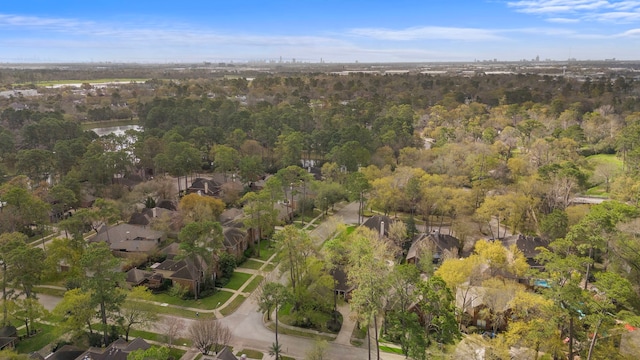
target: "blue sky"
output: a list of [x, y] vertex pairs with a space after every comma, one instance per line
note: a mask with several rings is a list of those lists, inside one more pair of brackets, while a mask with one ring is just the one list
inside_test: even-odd
[[297, 0], [155, 1], [139, 0], [119, 1], [15, 0], [0, 4], [0, 62], [136, 62], [145, 63], [273, 60], [319, 62], [395, 62], [470, 61], [496, 58], [500, 60], [541, 59], [565, 60], [569, 58], [640, 60], [640, 0], [428, 0], [404, 1]]

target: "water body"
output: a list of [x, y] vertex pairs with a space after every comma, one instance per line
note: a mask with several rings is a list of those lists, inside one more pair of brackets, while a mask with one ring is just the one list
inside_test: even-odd
[[94, 132], [100, 137], [105, 136], [111, 134], [120, 135], [124, 135], [127, 130], [132, 130], [141, 131], [143, 130], [142, 126], [138, 125], [122, 125], [120, 126], [103, 127], [88, 129]]

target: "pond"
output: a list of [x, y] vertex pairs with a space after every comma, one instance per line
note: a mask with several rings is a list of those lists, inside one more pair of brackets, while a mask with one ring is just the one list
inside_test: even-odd
[[121, 125], [119, 126], [101, 127], [89, 129], [94, 132], [100, 137], [105, 136], [111, 134], [120, 135], [124, 135], [127, 130], [132, 130], [141, 131], [143, 130], [142, 126], [138, 125]]

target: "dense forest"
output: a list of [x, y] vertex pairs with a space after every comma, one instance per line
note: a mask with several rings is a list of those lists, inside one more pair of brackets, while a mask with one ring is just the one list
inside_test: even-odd
[[[425, 266], [419, 269], [431, 279], [401, 303], [419, 302], [430, 295], [444, 306], [422, 303], [424, 314], [432, 314], [427, 326], [421, 318], [425, 338], [416, 339], [407, 332], [420, 320], [407, 315], [407, 308], [388, 308], [400, 300], [372, 303], [353, 294], [360, 311], [386, 317], [394, 330], [384, 336], [401, 343], [404, 352], [418, 359], [427, 355], [415, 350], [433, 343], [459, 343], [459, 332], [475, 332], [454, 305], [456, 296], [478, 283], [494, 291], [493, 303], [484, 307], [483, 319], [493, 327], [486, 347], [498, 358], [506, 358], [510, 345], [537, 350], [552, 358], [564, 358], [571, 352], [587, 358], [624, 358], [638, 352], [621, 349], [625, 327], [640, 327], [640, 229], [637, 222], [640, 210], [640, 81], [613, 73], [596, 77], [526, 74], [452, 76], [415, 73], [396, 74], [262, 73], [211, 75], [199, 71], [159, 74], [155, 72], [95, 74], [98, 78], [153, 78], [116, 84], [92, 85], [86, 74], [67, 74], [60, 79], [86, 78], [80, 86], [43, 87], [36, 84], [45, 75], [16, 70], [0, 76], [0, 86], [15, 93], [0, 99], [0, 234], [42, 235], [51, 223], [76, 233], [97, 222], [128, 218], [142, 201], [178, 200], [178, 194], [158, 180], [167, 175], [178, 179], [178, 190], [185, 190], [190, 175], [214, 172], [237, 176], [246, 189], [223, 200], [226, 207], [250, 207], [252, 184], [274, 173], [284, 191], [272, 192], [273, 197], [285, 195], [301, 182], [317, 197], [307, 205], [323, 210], [343, 200], [366, 202], [367, 212], [390, 216], [407, 225], [404, 231], [396, 229], [389, 248], [370, 250], [392, 255], [400, 263], [418, 230], [445, 232], [459, 239], [464, 260], [442, 260], [437, 267]], [[366, 272], [385, 273], [385, 267], [354, 265], [350, 259], [360, 257], [372, 235], [357, 231], [353, 238], [338, 236], [320, 259], [340, 263], [353, 270], [352, 282], [364, 281]], [[492, 240], [520, 234], [543, 239], [549, 244], [536, 255], [537, 269], [522, 265], [523, 254], [514, 249], [494, 248]], [[144, 130], [102, 137], [83, 128], [116, 120], [140, 125]], [[379, 292], [402, 283], [417, 284], [419, 276], [399, 266], [398, 272], [389, 273], [386, 288], [366, 289]], [[64, 220], [65, 212], [88, 207], [95, 213], [77, 223]], [[545, 279], [552, 287], [520, 287], [515, 279]], [[606, 202], [596, 205], [577, 204], [576, 198], [587, 196]], [[291, 166], [319, 172], [322, 180], [316, 181]], [[37, 96], [21, 95], [20, 89], [37, 89]], [[181, 225], [190, 223], [186, 210]]]

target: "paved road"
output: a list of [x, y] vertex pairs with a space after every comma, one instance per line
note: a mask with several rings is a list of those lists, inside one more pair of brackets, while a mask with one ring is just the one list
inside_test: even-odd
[[[220, 319], [221, 322], [230, 328], [233, 334], [231, 345], [238, 351], [245, 348], [258, 350], [268, 354], [268, 349], [275, 340], [275, 333], [264, 326], [262, 315], [258, 310], [254, 292], [233, 314]], [[335, 213], [326, 219], [315, 229], [310, 232], [312, 239], [318, 244], [330, 237], [339, 223], [358, 224], [358, 202], [347, 204], [338, 209]], [[341, 334], [341, 342], [330, 342], [326, 352], [329, 359], [356, 360], [367, 359], [369, 354], [365, 344], [362, 348], [346, 344], [349, 334]], [[284, 355], [299, 359], [303, 359], [308, 351], [313, 348], [315, 343], [313, 339], [280, 334], [279, 339]], [[167, 315], [163, 315], [163, 320], [152, 326], [157, 333], [163, 333], [162, 328], [165, 322], [182, 322], [184, 326], [182, 336], [186, 336], [188, 327], [194, 320]], [[42, 294], [38, 296], [47, 309], [52, 309], [61, 299], [56, 297]], [[394, 354], [382, 353], [381, 358], [385, 360], [395, 360], [405, 359], [404, 356]], [[268, 274], [267, 281], [282, 280], [277, 269]], [[345, 324], [347, 329], [353, 329], [353, 324]], [[344, 322], [350, 322], [347, 315]], [[264, 358], [269, 359], [269, 355]]]
[[[255, 301], [255, 293], [246, 301], [232, 314], [220, 320], [233, 331], [232, 345], [239, 350], [245, 348], [256, 349], [268, 353], [268, 349], [275, 340], [275, 334], [264, 326], [262, 316]], [[358, 203], [350, 203], [341, 208], [334, 214], [321, 223], [317, 228], [310, 232], [310, 235], [315, 242], [322, 242], [332, 235], [339, 223], [358, 224]], [[308, 338], [279, 334], [279, 342], [282, 346], [285, 355], [299, 359], [303, 359], [308, 351], [313, 348], [315, 341]], [[330, 342], [327, 351], [327, 359], [359, 360], [368, 359], [367, 347], [358, 347], [334, 342]], [[385, 360], [400, 359], [405, 359], [404, 356], [384, 353], [380, 357]], [[270, 274], [277, 275], [277, 269]], [[351, 321], [346, 317], [345, 322]], [[353, 328], [353, 325], [346, 328]]]

